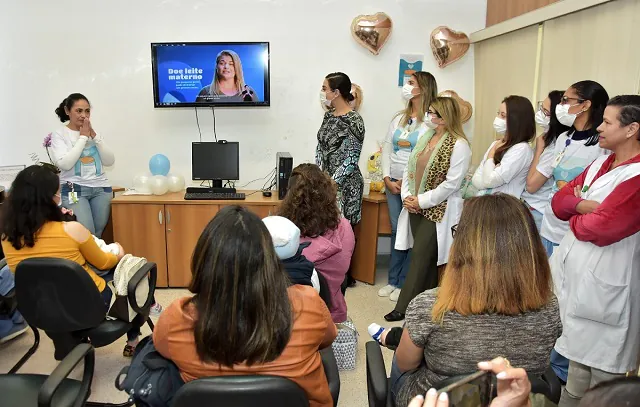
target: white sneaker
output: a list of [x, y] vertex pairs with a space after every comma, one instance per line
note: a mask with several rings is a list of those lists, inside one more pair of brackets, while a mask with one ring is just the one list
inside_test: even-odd
[[395, 302], [397, 302], [399, 297], [401, 293], [401, 289], [399, 288], [395, 288], [393, 292], [391, 293], [389, 297], [390, 301]]
[[396, 287], [392, 285], [387, 285], [383, 287], [378, 291], [378, 296], [383, 297], [388, 297], [395, 289], [396, 291]]
[[159, 316], [163, 310], [163, 307], [157, 302], [153, 304], [150, 309], [150, 316], [153, 317], [159, 317]]

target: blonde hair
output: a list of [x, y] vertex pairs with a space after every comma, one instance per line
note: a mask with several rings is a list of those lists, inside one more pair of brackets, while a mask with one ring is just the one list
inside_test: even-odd
[[217, 55], [216, 60], [216, 65], [214, 71], [214, 80], [211, 86], [212, 93], [217, 94], [222, 94], [221, 90], [219, 85], [220, 81], [218, 74], [218, 65], [220, 60], [223, 56], [227, 56], [231, 58], [234, 65], [235, 75], [235, 85], [238, 93], [242, 92], [245, 86], [243, 74], [242, 64], [240, 59], [237, 53], [231, 50], [223, 50]]
[[[430, 72], [418, 71], [412, 75], [415, 79], [418, 85], [420, 92], [419, 96], [421, 99], [421, 103], [419, 107], [417, 120], [422, 122], [427, 111], [437, 96], [437, 83], [434, 77]], [[409, 100], [404, 110], [397, 113], [395, 117], [402, 115], [402, 119], [400, 121], [400, 126], [406, 126], [413, 113], [411, 100]]]
[[465, 316], [489, 313], [508, 315], [515, 315], [542, 308], [552, 297], [552, 282], [549, 262], [531, 213], [518, 199], [506, 194], [500, 193], [467, 199], [465, 202], [459, 225], [456, 230], [449, 258], [432, 312], [433, 322], [442, 322], [446, 312], [453, 311]]
[[448, 97], [436, 97], [430, 105], [440, 116], [445, 122], [445, 130], [457, 138], [461, 138], [468, 141], [462, 127], [460, 108], [458, 103], [454, 98]]

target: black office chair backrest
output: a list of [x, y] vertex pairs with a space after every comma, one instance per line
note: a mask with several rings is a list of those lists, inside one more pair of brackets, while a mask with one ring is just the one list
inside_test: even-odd
[[48, 332], [71, 332], [91, 328], [98, 325], [104, 320], [106, 312], [103, 300], [95, 284], [84, 268], [73, 261], [55, 258], [32, 258], [21, 261], [16, 268], [15, 277], [15, 288], [19, 311], [30, 324]]
[[271, 406], [308, 407], [309, 403], [305, 392], [294, 382], [284, 377], [270, 376], [229, 376], [225, 377], [212, 377], [195, 380], [185, 384], [176, 394], [172, 407], [224, 407], [228, 406], [239, 407]]

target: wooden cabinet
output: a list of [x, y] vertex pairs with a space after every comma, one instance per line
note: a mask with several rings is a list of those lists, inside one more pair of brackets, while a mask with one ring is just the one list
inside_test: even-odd
[[112, 202], [112, 211], [114, 240], [121, 243], [127, 253], [143, 257], [158, 264], [158, 287], [187, 287], [191, 280], [190, 264], [194, 248], [204, 228], [223, 206], [239, 204], [244, 206], [262, 218], [275, 214], [279, 202], [277, 197], [266, 197], [249, 191], [245, 201], [184, 201], [184, 192], [170, 193], [162, 196], [118, 195]]
[[170, 205], [165, 205], [166, 223], [166, 255], [168, 267], [168, 285], [171, 287], [184, 287], [188, 286], [191, 280], [191, 271], [190, 267], [193, 251], [202, 232], [206, 226], [218, 211], [218, 205]]
[[136, 256], [144, 257], [157, 264], [157, 286], [166, 287], [168, 283], [167, 269], [164, 210], [165, 206], [160, 204], [121, 204], [112, 206], [113, 228], [115, 240], [122, 245], [126, 253], [130, 253]]

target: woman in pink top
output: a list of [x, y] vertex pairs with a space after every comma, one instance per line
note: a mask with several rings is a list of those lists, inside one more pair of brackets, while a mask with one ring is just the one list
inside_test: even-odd
[[301, 164], [293, 170], [289, 182], [289, 190], [279, 210], [279, 215], [288, 218], [301, 230], [301, 242], [310, 242], [310, 246], [304, 249], [303, 254], [306, 258], [314, 263], [317, 272], [321, 273], [326, 280], [331, 296], [331, 305], [330, 310], [333, 321], [337, 323], [344, 322], [347, 318], [347, 306], [341, 287], [349, 268], [355, 245], [355, 237], [351, 226], [348, 220], [342, 217], [337, 202], [337, 190], [335, 182], [317, 166], [312, 164]]

